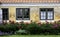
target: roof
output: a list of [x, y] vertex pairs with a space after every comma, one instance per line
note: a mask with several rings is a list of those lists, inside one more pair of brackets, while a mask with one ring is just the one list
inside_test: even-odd
[[1, 3], [59, 3], [60, 1], [60, 0], [0, 0]]

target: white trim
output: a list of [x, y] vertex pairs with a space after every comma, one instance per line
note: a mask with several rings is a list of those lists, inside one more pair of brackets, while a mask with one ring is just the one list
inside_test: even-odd
[[[30, 23], [32, 21], [28, 20], [16, 20], [16, 22], [23, 22], [21, 21], [25, 22], [29, 22]], [[55, 20], [40, 20], [40, 22], [47, 22], [45, 21], [50, 22], [54, 22]], [[6, 21], [9, 22], [9, 20]], [[56, 20], [56, 21], [57, 21], [58, 20]], [[4, 20], [4, 22], [5, 22], [5, 21]]]
[[6, 21], [9, 22], [9, 20], [3, 20], [5, 23]]
[[21, 21], [26, 22], [30, 22], [30, 20], [16, 20], [16, 22], [23, 22]]
[[54, 22], [54, 20], [40, 20], [40, 22], [47, 22], [45, 21], [50, 22]]
[[1, 4], [0, 6], [60, 6], [60, 3], [52, 4], [48, 4], [50, 3], [46, 4]]
[[[30, 20], [16, 20], [16, 22], [23, 22], [21, 21], [25, 22], [29, 22], [30, 24]], [[5, 21], [9, 22], [9, 20], [4, 20], [5, 23]]]

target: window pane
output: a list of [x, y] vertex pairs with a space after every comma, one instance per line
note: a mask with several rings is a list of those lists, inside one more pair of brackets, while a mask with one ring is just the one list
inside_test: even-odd
[[41, 11], [41, 19], [46, 19], [46, 12], [45, 11]]
[[29, 9], [27, 7], [24, 11], [24, 15], [29, 15]]
[[24, 15], [24, 20], [29, 20], [29, 15], [25, 16]]
[[24, 20], [29, 20], [29, 8], [24, 9], [25, 13], [24, 11]]
[[40, 11], [46, 11], [46, 9], [45, 8], [41, 8]]
[[53, 8], [48, 8], [47, 11], [53, 11]]
[[29, 10], [26, 8], [25, 11], [26, 12]]
[[54, 13], [53, 15], [54, 9], [52, 8], [40, 8], [41, 14], [40, 15], [42, 16], [40, 16], [42, 20], [44, 19], [48, 20], [49, 19], [53, 19], [54, 17]]
[[22, 18], [22, 16], [18, 16], [18, 18]]
[[17, 14], [22, 15], [22, 13], [23, 9], [18, 10], [21, 11]]
[[53, 19], [53, 11], [46, 12], [49, 14], [47, 14], [48, 18], [46, 19]]
[[16, 17], [18, 20], [22, 20], [22, 16], [18, 16]]
[[53, 17], [51, 16], [49, 17], [47, 18], [49, 19], [53, 19]]
[[9, 17], [8, 8], [2, 8], [2, 10], [3, 20], [8, 20]]
[[[19, 21], [21, 17], [22, 20], [25, 20], [25, 18], [29, 18], [29, 8], [18, 8], [16, 12], [17, 12], [17, 13], [16, 17], [19, 18]], [[18, 20], [18, 19], [17, 18], [17, 20]]]
[[46, 19], [46, 17], [41, 17], [41, 19]]
[[29, 15], [25, 16], [23, 17], [25, 18], [29, 18]]
[[53, 11], [48, 11], [48, 13], [47, 11], [48, 15], [53, 15]]
[[16, 10], [17, 14], [18, 15], [22, 15], [22, 9], [18, 9]]
[[17, 8], [16, 11], [16, 18], [17, 20], [21, 20], [22, 18], [22, 9], [21, 8]]

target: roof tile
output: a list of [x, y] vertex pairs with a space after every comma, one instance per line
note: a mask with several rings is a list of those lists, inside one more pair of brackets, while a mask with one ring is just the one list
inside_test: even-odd
[[46, 2], [51, 3], [59, 3], [60, 1], [60, 0], [0, 0], [1, 3], [48, 3]]

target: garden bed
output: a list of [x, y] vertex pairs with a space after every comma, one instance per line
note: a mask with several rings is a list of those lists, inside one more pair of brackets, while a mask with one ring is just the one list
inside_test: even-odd
[[6, 22], [1, 25], [0, 26], [0, 31], [3, 32], [8, 32], [5, 34], [13, 32], [11, 33], [13, 34], [19, 34], [19, 35], [23, 34], [26, 35], [24, 34], [31, 35], [42, 35], [40, 34], [47, 35], [60, 35], [60, 21], [55, 22], [57, 21], [53, 22], [54, 23], [50, 22], [42, 23], [40, 21], [39, 23], [33, 22], [30, 23], [26, 22], [27, 23], [22, 22], [16, 23], [12, 22], [8, 23]]

